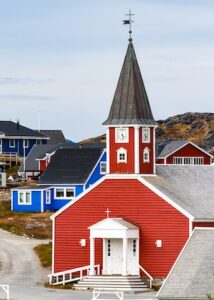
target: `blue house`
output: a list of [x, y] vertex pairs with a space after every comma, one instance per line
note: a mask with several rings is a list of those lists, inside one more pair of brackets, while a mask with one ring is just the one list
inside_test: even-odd
[[15, 211], [43, 212], [44, 211], [56, 211], [72, 200], [86, 189], [95, 183], [99, 179], [105, 175], [106, 171], [106, 151], [102, 148], [90, 148], [62, 148], [57, 150], [46, 169], [42, 174], [36, 187], [18, 188], [12, 190], [11, 209]]
[[50, 138], [46, 135], [42, 133], [23, 126], [19, 124], [19, 122], [15, 123], [11, 121], [0, 121], [0, 154], [10, 154], [17, 155], [20, 157], [26, 157], [32, 148], [35, 144], [47, 144]]

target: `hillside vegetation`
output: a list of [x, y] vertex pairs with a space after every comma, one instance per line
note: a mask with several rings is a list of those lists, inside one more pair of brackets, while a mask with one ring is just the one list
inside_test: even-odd
[[[191, 141], [214, 155], [214, 113], [194, 113], [190, 112], [183, 114], [177, 115], [170, 117], [165, 120], [157, 120], [158, 126], [156, 130], [156, 137], [157, 141], [170, 140], [186, 140]], [[106, 135], [102, 135], [97, 137], [87, 139], [80, 142], [81, 143], [88, 143], [92, 142], [101, 143], [106, 143], [105, 136]]]

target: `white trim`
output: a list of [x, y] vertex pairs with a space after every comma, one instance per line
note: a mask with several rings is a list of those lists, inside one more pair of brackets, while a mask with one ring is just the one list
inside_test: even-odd
[[200, 222], [198, 223], [203, 222], [209, 222], [207, 223], [211, 222], [210, 223], [214, 222], [214, 219], [204, 220], [199, 220], [195, 219], [194, 218], [193, 223], [196, 222]]
[[[54, 199], [59, 200], [70, 199], [74, 199], [76, 194], [76, 188], [74, 187], [54, 187]], [[63, 190], [63, 194], [65, 194], [61, 197], [57, 197], [56, 192], [57, 194], [56, 190], [58, 189]], [[66, 194], [67, 190], [73, 190], [74, 194], [72, 197], [66, 197]]]
[[194, 216], [193, 216], [181, 207], [167, 196], [151, 184], [144, 179], [145, 178], [139, 177], [138, 176], [138, 180], [155, 193], [159, 196], [169, 204], [175, 208], [184, 215], [191, 220], [195, 219], [194, 218]]
[[13, 211], [13, 203], [14, 205], [13, 200], [14, 202], [13, 196], [13, 192], [12, 191], [14, 190], [11, 190], [11, 211]]
[[[106, 150], [104, 149], [101, 154], [98, 160], [90, 173], [85, 182], [84, 185], [88, 185], [87, 184], [90, 179], [96, 168], [101, 162], [102, 157], [104, 154]], [[102, 173], [100, 172], [100, 174], [105, 174], [107, 173]], [[102, 170], [98, 170], [100, 171]]]
[[14, 136], [10, 135], [12, 136], [4, 136], [4, 139], [17, 139], [21, 140], [19, 139], [23, 140], [27, 139], [27, 140], [31, 139], [42, 140], [50, 140], [50, 137], [44, 136], [45, 137], [41, 137], [35, 136], [36, 137], [30, 136]]
[[107, 170], [107, 174], [111, 173], [110, 172], [110, 132], [109, 128], [107, 128], [106, 137], [106, 154]]
[[153, 138], [152, 136], [153, 140], [153, 173], [156, 174], [156, 139], [155, 132], [155, 128], [153, 128]]
[[[18, 191], [18, 205], [22, 206], [20, 205], [28, 206], [32, 205], [32, 194], [31, 190], [25, 190], [23, 189], [22, 191]], [[29, 193], [30, 195], [30, 202], [28, 203], [26, 203], [26, 194]], [[21, 192], [23, 195], [23, 201], [25, 202], [21, 203], [20, 200], [20, 196]]]
[[139, 127], [135, 127], [134, 130], [134, 148], [135, 158], [134, 156], [135, 162], [135, 173], [138, 174], [140, 173], [140, 168], [139, 153]]
[[167, 158], [184, 147], [189, 144], [198, 149], [199, 150], [212, 158], [213, 158], [213, 156], [203, 149], [198, 146], [192, 142], [188, 141], [186, 141], [186, 143], [178, 148], [167, 155], [163, 157], [156, 157], [160, 159], [165, 158]]
[[43, 196], [44, 191], [41, 191], [41, 212], [44, 212], [44, 194]]
[[214, 228], [211, 228], [195, 227], [191, 235], [186, 242], [174, 263], [170, 271], [165, 279], [163, 284], [158, 292], [156, 296], [158, 298], [160, 293], [163, 288], [165, 284], [165, 283], [171, 274], [179, 260], [184, 251], [189, 243], [189, 242], [193, 235], [196, 229], [197, 230], [210, 230], [210, 229], [214, 230]]
[[54, 274], [54, 270], [55, 260], [54, 261], [55, 253], [54, 254], [55, 246], [55, 219], [50, 217], [53, 223], [52, 224], [52, 274]]
[[69, 207], [74, 204], [80, 199], [90, 192], [92, 190], [102, 183], [106, 178], [106, 176], [104, 176], [94, 184], [92, 185], [84, 191], [77, 196], [74, 200], [69, 202], [56, 212], [52, 215], [50, 217], [52, 220], [64, 211]]
[[[145, 164], [146, 163], [150, 163], [150, 150], [147, 146], [145, 149], [144, 147], [143, 154], [143, 163]], [[146, 158], [144, 157], [147, 156]]]
[[22, 146], [24, 149], [25, 149], [29, 148], [29, 141], [30, 140], [26, 139], [21, 140], [23, 141]]
[[189, 235], [190, 237], [193, 231], [193, 220], [190, 220], [189, 218]]
[[151, 127], [156, 128], [158, 127], [158, 125], [154, 125], [140, 124], [119, 124], [121, 125], [116, 124], [114, 125], [104, 125], [104, 127], [111, 128], [118, 128], [127, 127], [129, 128], [134, 127], [138, 127], [136, 126], [141, 127], [146, 127], [153, 128]]

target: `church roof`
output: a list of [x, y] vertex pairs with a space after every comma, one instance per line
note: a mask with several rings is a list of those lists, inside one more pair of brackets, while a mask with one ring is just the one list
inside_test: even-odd
[[146, 91], [137, 60], [134, 48], [132, 42], [129, 42], [127, 51], [120, 75], [111, 107], [109, 115], [107, 119], [103, 124], [106, 125], [125, 125], [134, 124], [151, 125], [155, 125], [156, 123], [153, 117], [149, 102]]
[[161, 289], [157, 296], [158, 299], [209, 299], [207, 294], [214, 295], [214, 254], [213, 250], [214, 246], [214, 228], [197, 228], [193, 233], [190, 239], [187, 244], [184, 248]]
[[154, 187], [169, 198], [183, 209], [190, 214], [197, 220], [214, 220], [214, 211], [213, 204], [214, 186], [213, 182], [214, 174], [214, 167], [201, 165], [200, 166], [192, 165], [194, 166], [188, 165], [187, 166], [181, 165], [156, 165], [157, 176], [142, 177]]

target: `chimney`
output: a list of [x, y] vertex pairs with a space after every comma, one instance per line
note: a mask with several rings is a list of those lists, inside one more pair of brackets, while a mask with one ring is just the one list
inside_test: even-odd
[[16, 123], [17, 126], [17, 130], [21, 129], [20, 128], [20, 123], [18, 119], [17, 121], [17, 125]]

